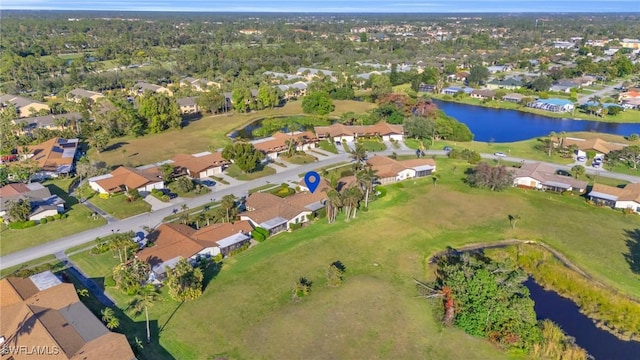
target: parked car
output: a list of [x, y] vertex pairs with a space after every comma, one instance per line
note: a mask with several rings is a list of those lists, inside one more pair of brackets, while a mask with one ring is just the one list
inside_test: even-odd
[[446, 146], [442, 149], [446, 152], [448, 153], [453, 149], [449, 146]]
[[584, 156], [578, 156], [577, 159], [577, 161], [582, 162], [586, 161], [586, 157]]
[[507, 155], [505, 153], [501, 152], [496, 152], [495, 151], [494, 156], [501, 157], [506, 157]]
[[600, 164], [602, 163], [594, 161], [592, 164], [592, 167], [597, 168], [598, 168], [602, 165]]
[[338, 146], [341, 146], [342, 145], [341, 141], [337, 141], [334, 143]]
[[603, 161], [603, 159], [601, 158], [594, 158], [593, 163], [601, 164]]

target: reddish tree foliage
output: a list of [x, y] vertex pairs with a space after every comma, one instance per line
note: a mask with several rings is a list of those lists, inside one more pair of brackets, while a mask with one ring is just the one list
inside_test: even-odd
[[437, 116], [438, 108], [436, 104], [430, 101], [426, 100], [421, 100], [412, 107], [411, 111], [413, 115], [425, 117], [430, 118], [436, 118]]

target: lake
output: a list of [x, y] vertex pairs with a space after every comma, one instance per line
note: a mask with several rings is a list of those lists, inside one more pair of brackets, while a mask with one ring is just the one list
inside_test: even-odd
[[640, 342], [620, 340], [610, 333], [597, 327], [587, 316], [579, 312], [578, 306], [569, 299], [563, 298], [555, 292], [546, 290], [530, 278], [524, 284], [530, 291], [530, 296], [535, 302], [535, 311], [538, 319], [548, 319], [559, 325], [565, 333], [575, 338], [576, 344], [583, 348], [597, 360], [607, 360], [611, 359], [622, 360], [636, 360], [640, 358]]
[[633, 133], [640, 133], [640, 124], [616, 123], [555, 118], [508, 109], [496, 109], [444, 101], [434, 100], [438, 107], [448, 115], [466, 124], [474, 135], [474, 140], [478, 141], [511, 142], [524, 140], [548, 135], [551, 131], [560, 132], [576, 132], [581, 131], [606, 133], [627, 136]]

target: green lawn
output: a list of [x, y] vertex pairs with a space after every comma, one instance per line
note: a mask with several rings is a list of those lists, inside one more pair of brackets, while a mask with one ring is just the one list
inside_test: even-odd
[[332, 142], [328, 140], [323, 140], [318, 143], [318, 148], [331, 153], [338, 154], [338, 151], [336, 147], [335, 143]]
[[363, 140], [358, 142], [364, 146], [364, 147], [367, 151], [371, 152], [375, 152], [382, 151], [386, 150], [386, 146], [384, 143], [373, 140]]
[[307, 154], [303, 153], [300, 153], [295, 155], [291, 157], [284, 157], [282, 158], [283, 160], [293, 164], [301, 165], [316, 162], [318, 159], [314, 156]]
[[[467, 165], [463, 162], [437, 158], [440, 180], [436, 187], [429, 178], [389, 185], [387, 196], [371, 203], [369, 211], [358, 212], [358, 218], [346, 224], [341, 215], [335, 224], [329, 224], [323, 219], [306, 228], [274, 237], [245, 252], [225, 260], [222, 270], [207, 286], [201, 299], [178, 306], [170, 300], [162, 301], [150, 309], [150, 317], [159, 324], [167, 323], [158, 341], [173, 357], [181, 359], [234, 358], [364, 358], [495, 359], [508, 357], [488, 342], [465, 335], [456, 329], [440, 328], [429, 301], [418, 298], [413, 279], [426, 279], [430, 274], [425, 262], [430, 255], [447, 247], [515, 238], [541, 241], [555, 248], [598, 280], [630, 295], [640, 297], [639, 275], [632, 272], [623, 255], [628, 252], [626, 231], [640, 228], [635, 218], [610, 209], [590, 206], [579, 196], [565, 196], [513, 188], [500, 192], [469, 188], [461, 180]], [[326, 288], [326, 266], [339, 259], [346, 267], [346, 284], [340, 288]], [[76, 260], [93, 276], [108, 274], [113, 258], [94, 258]], [[290, 302], [290, 292], [293, 284], [302, 275], [313, 281], [311, 295], [298, 303]], [[522, 216], [516, 229], [511, 228], [508, 217], [511, 213]], [[116, 299], [121, 307], [127, 299], [119, 295]]]
[[226, 171], [226, 174], [231, 177], [235, 178], [238, 180], [246, 181], [253, 180], [258, 178], [275, 174], [276, 170], [272, 167], [268, 166], [264, 166], [261, 170], [257, 170], [253, 172], [249, 173], [243, 173], [240, 169], [236, 164], [232, 164]]
[[118, 219], [125, 219], [140, 214], [148, 212], [151, 210], [151, 205], [142, 199], [138, 199], [132, 202], [127, 202], [127, 197], [123, 194], [118, 194], [106, 199], [101, 198], [98, 196], [94, 196], [90, 201], [96, 206]]
[[199, 191], [194, 190], [187, 192], [179, 191], [176, 185], [175, 181], [168, 185], [168, 187], [172, 192], [176, 194], [180, 197], [189, 198], [191, 198], [203, 195], [211, 192], [211, 191], [208, 187], [204, 186], [201, 187]]
[[68, 217], [66, 218], [24, 229], [10, 229], [4, 224], [0, 225], [0, 255], [5, 255], [9, 253], [21, 250], [96, 227], [101, 226], [106, 224], [106, 220], [101, 217], [94, 219], [91, 218], [92, 211], [85, 206], [78, 203], [77, 199], [68, 195], [67, 191], [73, 179], [65, 179], [51, 180], [43, 183], [48, 187], [52, 194], [56, 194], [65, 200]]
[[15, 272], [24, 268], [32, 268], [39, 265], [48, 264], [54, 264], [59, 262], [55, 256], [56, 255], [48, 255], [43, 257], [32, 260], [18, 265], [0, 270], [0, 277], [4, 277], [10, 275]]
[[[264, 110], [248, 114], [238, 114], [232, 113], [215, 116], [206, 116], [190, 123], [182, 129], [171, 130], [158, 134], [149, 134], [142, 137], [124, 137], [112, 139], [107, 150], [97, 154], [93, 148], [89, 152], [90, 159], [104, 161], [111, 166], [123, 164], [128, 164], [134, 166], [143, 165], [168, 159], [179, 153], [195, 153], [223, 147], [232, 142], [226, 135], [234, 130], [242, 127], [258, 119], [277, 116], [298, 115], [303, 114], [300, 101], [293, 101], [280, 108]], [[334, 101], [335, 109], [329, 116], [334, 117], [350, 111], [357, 113], [362, 113], [375, 107], [375, 104], [355, 101]], [[126, 156], [122, 156], [122, 149], [126, 149]]]
[[277, 184], [266, 184], [249, 190], [248, 193], [251, 194], [257, 192], [261, 192], [265, 190], [275, 189], [276, 188], [280, 188], [281, 185]]

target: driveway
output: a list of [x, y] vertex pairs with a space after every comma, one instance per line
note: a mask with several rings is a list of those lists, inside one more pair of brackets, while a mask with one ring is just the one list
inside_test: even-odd
[[164, 202], [149, 194], [144, 198], [144, 202], [145, 201], [151, 205], [151, 209], [152, 211], [156, 211], [164, 208], [172, 206], [172, 202]]
[[589, 99], [595, 96], [602, 98], [607, 96], [611, 93], [615, 93], [615, 88], [618, 88], [622, 86], [623, 81], [620, 81], [616, 83], [615, 84], [606, 86], [604, 89], [595, 91], [595, 92], [581, 96], [578, 99], [578, 103], [581, 105], [589, 101]]

